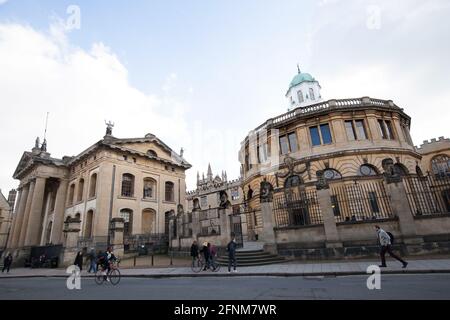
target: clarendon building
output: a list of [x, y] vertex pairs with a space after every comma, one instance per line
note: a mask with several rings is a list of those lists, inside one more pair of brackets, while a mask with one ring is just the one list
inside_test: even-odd
[[[48, 247], [56, 248], [50, 254], [56, 256], [66, 264], [73, 263], [72, 259], [77, 249], [94, 247], [105, 249], [107, 245], [114, 245], [119, 254], [135, 245], [141, 235], [142, 241], [161, 244], [168, 243], [169, 216], [183, 210], [186, 195], [185, 171], [192, 166], [183, 158], [182, 153], [178, 154], [153, 134], [148, 134], [140, 138], [117, 138], [112, 135], [112, 126], [109, 122], [106, 134], [102, 139], [76, 156], [59, 159], [50, 157], [45, 139], [41, 146], [38, 139], [31, 152], [24, 152], [13, 177], [19, 180], [18, 199], [7, 248], [15, 253], [16, 260], [23, 260], [30, 256], [30, 251]], [[31, 252], [32, 258], [41, 252]]]

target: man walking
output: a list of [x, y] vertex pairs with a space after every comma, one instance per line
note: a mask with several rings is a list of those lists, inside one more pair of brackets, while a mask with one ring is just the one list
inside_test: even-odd
[[236, 269], [236, 248], [237, 246], [234, 234], [232, 237], [232, 240], [228, 243], [227, 248], [229, 261], [228, 266], [228, 273], [232, 272], [231, 271], [231, 267], [233, 264], [233, 272], [237, 272]]
[[94, 248], [91, 248], [89, 255], [90, 263], [90, 269], [89, 267], [88, 273], [92, 272], [90, 271], [92, 270], [94, 274], [97, 272], [97, 259], [96, 254]]
[[404, 267], [405, 269], [408, 264], [407, 262], [403, 260], [392, 252], [392, 247], [391, 238], [387, 232], [380, 228], [380, 226], [376, 225], [375, 227], [380, 244], [381, 248], [380, 255], [382, 264], [378, 267], [387, 267], [385, 257], [386, 251], [392, 257], [399, 261], [403, 264], [403, 269]]
[[199, 250], [198, 245], [196, 240], [194, 240], [191, 246], [190, 253], [190, 254], [192, 258], [192, 266], [194, 266], [197, 259], [198, 261], [199, 257]]
[[9, 273], [10, 267], [12, 263], [13, 258], [12, 257], [11, 253], [9, 253], [6, 257], [5, 255], [4, 261], [4, 265], [2, 270], [2, 274], [6, 269], [8, 274]]

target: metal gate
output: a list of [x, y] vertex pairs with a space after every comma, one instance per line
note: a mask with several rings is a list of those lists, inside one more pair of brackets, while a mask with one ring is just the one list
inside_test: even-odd
[[238, 249], [243, 247], [243, 240], [242, 227], [241, 218], [240, 214], [233, 214], [229, 216], [230, 218], [230, 224], [231, 234], [235, 236], [236, 241]]

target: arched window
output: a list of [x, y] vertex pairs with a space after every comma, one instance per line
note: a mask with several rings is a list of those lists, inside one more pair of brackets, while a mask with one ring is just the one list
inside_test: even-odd
[[169, 181], [165, 183], [165, 201], [174, 202], [174, 183]]
[[378, 173], [377, 169], [373, 166], [369, 164], [364, 164], [362, 165], [361, 165], [358, 171], [358, 174], [361, 176], [374, 176], [378, 175]]
[[95, 197], [96, 195], [97, 176], [97, 173], [95, 173], [91, 175], [90, 184], [89, 193], [89, 197]]
[[408, 170], [407, 169], [404, 165], [400, 163], [397, 163], [393, 165], [394, 170], [394, 174], [401, 176], [404, 176], [408, 174]]
[[330, 169], [325, 169], [323, 172], [323, 177], [328, 180], [332, 180], [341, 179], [342, 177], [342, 176], [337, 170], [329, 168]]
[[124, 219], [124, 236], [128, 236], [132, 234], [132, 229], [133, 215], [133, 211], [130, 209], [122, 209], [120, 212], [120, 217]]
[[94, 214], [93, 210], [89, 210], [86, 215], [85, 228], [84, 236], [90, 238], [94, 235], [92, 233], [93, 221], [93, 214]]
[[144, 179], [143, 194], [143, 198], [146, 199], [152, 199], [156, 197], [156, 182], [154, 179], [150, 178], [146, 178]]
[[153, 150], [152, 151], [151, 149], [147, 151], [147, 155], [153, 157], [157, 157], [157, 153]]
[[304, 99], [303, 94], [301, 90], [300, 89], [297, 93], [299, 103], [300, 103], [304, 102]]
[[443, 177], [450, 176], [450, 158], [446, 155], [438, 155], [434, 157], [433, 157], [431, 161], [432, 169], [434, 175], [438, 177]]
[[77, 201], [82, 201], [83, 197], [84, 185], [84, 179], [82, 179], [84, 178], [80, 179], [78, 187], [78, 192]]
[[313, 88], [309, 88], [309, 95], [311, 100], [315, 100], [315, 97]]
[[303, 183], [301, 177], [297, 176], [298, 175], [294, 175], [287, 178], [284, 184], [285, 188], [289, 188], [298, 186]]
[[131, 174], [130, 174], [127, 173], [122, 175], [122, 182], [121, 195], [125, 197], [133, 197], [134, 195], [134, 176]]
[[71, 184], [69, 188], [68, 203], [68, 205], [72, 205], [74, 200], [74, 194], [75, 188], [75, 184]]
[[144, 209], [142, 212], [142, 233], [144, 234], [148, 234], [155, 233], [154, 227], [155, 225], [156, 212], [152, 209]]

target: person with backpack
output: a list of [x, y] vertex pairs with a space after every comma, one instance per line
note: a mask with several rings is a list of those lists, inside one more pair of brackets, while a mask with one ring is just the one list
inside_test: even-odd
[[389, 232], [387, 232], [384, 230], [379, 227], [381, 226], [376, 225], [375, 227], [377, 234], [378, 240], [380, 244], [381, 248], [380, 252], [381, 260], [382, 264], [378, 266], [381, 267], [387, 267], [385, 257], [386, 251], [392, 257], [399, 261], [403, 264], [403, 268], [407, 267], [408, 263], [396, 255], [392, 252], [392, 246], [394, 239], [393, 235]]
[[233, 266], [233, 272], [237, 272], [236, 267], [236, 251], [237, 245], [234, 234], [232, 237], [232, 240], [228, 243], [227, 248], [229, 261], [228, 266], [228, 273], [232, 272], [231, 271], [231, 266]]
[[90, 269], [89, 267], [88, 273], [92, 272], [90, 271], [92, 270], [94, 274], [96, 273], [97, 269], [97, 257], [94, 248], [91, 248], [89, 255], [90, 265]]

